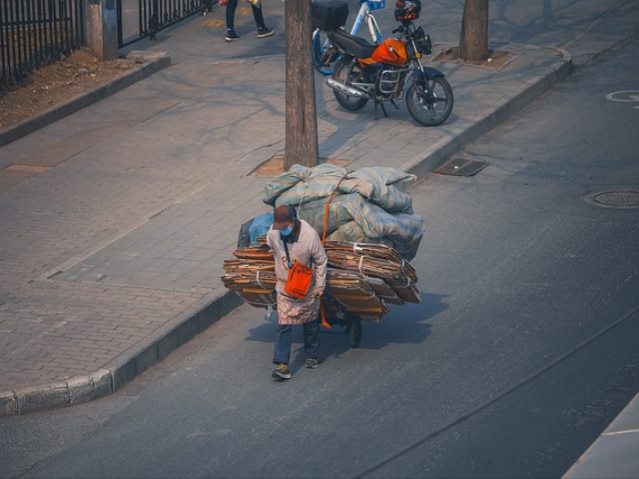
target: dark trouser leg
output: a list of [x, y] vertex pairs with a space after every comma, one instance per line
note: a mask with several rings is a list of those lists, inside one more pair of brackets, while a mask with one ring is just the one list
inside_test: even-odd
[[255, 5], [251, 4], [256, 25], [259, 31], [260, 30], [265, 28], [265, 26], [261, 5], [260, 3], [260, 7], [256, 7]]
[[319, 319], [314, 320], [303, 324], [304, 334], [304, 344], [306, 359], [318, 359], [319, 341]]
[[226, 24], [227, 30], [234, 30], [234, 19], [236, 8], [239, 0], [228, 0], [228, 3], [226, 7]]
[[274, 354], [273, 363], [278, 364], [282, 363], [287, 364], [289, 363], [290, 357], [292, 338], [292, 325], [277, 325], [275, 342], [274, 347]]

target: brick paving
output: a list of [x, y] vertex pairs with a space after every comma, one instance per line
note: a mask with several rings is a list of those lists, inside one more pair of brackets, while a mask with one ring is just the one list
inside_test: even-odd
[[126, 286], [94, 285], [53, 280], [35, 280], [26, 286], [16, 288], [3, 296], [0, 308], [0, 328], [3, 344], [1, 356], [3, 366], [0, 378], [5, 389], [44, 384], [70, 378], [75, 375], [92, 373], [147, 336], [169, 318], [182, 312], [186, 306], [201, 298], [203, 293], [156, 290]]
[[[260, 201], [265, 179], [248, 175], [256, 166], [284, 149], [284, 74], [283, 35], [260, 44], [272, 49], [266, 56], [233, 58], [223, 41], [213, 48], [197, 27], [197, 20], [173, 31], [170, 39], [155, 47], [169, 52], [176, 64], [102, 101], [0, 149], [0, 168], [13, 164], [48, 166], [41, 173], [0, 183], [0, 392], [42, 385], [95, 372], [139, 347], [187, 312], [224, 293], [219, 278], [223, 259], [231, 255], [240, 224], [267, 207]], [[512, 45], [520, 55], [501, 71], [449, 65], [439, 65], [450, 77], [457, 99], [451, 120], [440, 128], [417, 128], [406, 111], [389, 108], [389, 118], [373, 121], [372, 106], [355, 115], [339, 109], [329, 90], [318, 81], [318, 106], [321, 156], [349, 160], [349, 168], [380, 164], [408, 169], [444, 147], [456, 149], [475, 135], [467, 130], [564, 64], [557, 52]], [[260, 40], [245, 38], [246, 49]], [[281, 20], [283, 6], [276, 7], [274, 15]]]

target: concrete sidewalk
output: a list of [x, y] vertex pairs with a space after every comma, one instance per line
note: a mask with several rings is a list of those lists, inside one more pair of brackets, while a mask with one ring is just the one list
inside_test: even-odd
[[633, 479], [639, 476], [639, 458], [637, 454], [639, 447], [639, 395], [637, 395], [592, 445], [566, 473], [563, 477], [567, 479], [588, 478], [596, 479], [608, 477]]
[[[20, 164], [37, 173], [0, 191], [0, 392], [0, 415], [21, 414], [47, 408], [67, 406], [109, 395], [241, 303], [223, 288], [220, 281], [223, 259], [231, 256], [240, 223], [268, 208], [260, 201], [265, 180], [250, 174], [258, 165], [284, 150], [284, 108], [285, 68], [282, 2], [268, 3], [267, 21], [279, 30], [275, 38], [256, 40], [249, 17], [238, 19], [241, 41], [225, 45], [219, 28], [220, 12], [194, 18], [163, 34], [160, 44], [141, 43], [134, 48], [168, 51], [173, 60], [173, 66], [83, 110], [0, 148], [0, 169]], [[448, 63], [433, 65], [445, 71], [456, 95], [452, 117], [439, 128], [417, 127], [405, 109], [389, 111], [390, 117], [374, 121], [372, 104], [355, 114], [341, 110], [319, 75], [316, 82], [321, 156], [347, 160], [351, 169], [372, 165], [391, 166], [423, 176], [460, 148], [545, 93], [571, 71], [571, 57], [565, 50], [511, 42], [498, 47], [512, 54], [512, 61], [499, 70]], [[457, 29], [459, 18], [449, 18], [448, 29]], [[615, 37], [600, 43], [609, 46], [619, 40]]]

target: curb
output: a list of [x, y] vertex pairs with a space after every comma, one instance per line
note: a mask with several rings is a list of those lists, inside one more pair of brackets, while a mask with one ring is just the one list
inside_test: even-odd
[[425, 157], [418, 155], [404, 163], [400, 169], [408, 173], [414, 174], [419, 178], [438, 168], [456, 152], [503, 122], [515, 113], [521, 110], [552, 89], [554, 85], [561, 81], [573, 72], [572, 56], [565, 49], [556, 49], [561, 56], [560, 63], [556, 64], [554, 70], [539, 79], [523, 91], [509, 100], [494, 111], [481, 118], [453, 138], [445, 140], [437, 150]]
[[165, 326], [148, 337], [145, 342], [139, 344], [124, 353], [118, 358], [92, 374], [76, 376], [66, 381], [8, 391], [0, 392], [0, 417], [25, 414], [50, 409], [67, 407], [98, 399], [111, 394], [163, 359], [171, 352], [205, 330], [222, 317], [243, 304], [239, 296], [229, 290], [221, 295], [215, 294], [171, 320]]
[[4, 146], [25, 136], [39, 129], [63, 118], [105, 98], [171, 65], [171, 58], [166, 52], [154, 52], [132, 51], [126, 56], [144, 64], [122, 73], [107, 82], [58, 105], [44, 111], [31, 118], [22, 121], [4, 129], [0, 130], [0, 147]]
[[[163, 359], [171, 352], [244, 303], [236, 293], [227, 290], [224, 294], [215, 293], [167, 323], [164, 327], [150, 335], [146, 341], [128, 350], [103, 368], [90, 375], [78, 376], [63, 382], [11, 391], [0, 392], [0, 416], [17, 415], [48, 409], [71, 406], [103, 397], [114, 392], [143, 372]], [[438, 167], [459, 149], [503, 122], [513, 114], [523, 109], [573, 72], [572, 59], [567, 51], [558, 50], [562, 58], [554, 69], [495, 110], [471, 125], [455, 137], [447, 140], [434, 152], [425, 157], [418, 155], [404, 163], [401, 169], [420, 178]]]
[[[595, 478], [600, 477], [636, 477], [637, 471], [635, 463], [624, 458], [627, 453], [623, 447], [611, 447], [610, 440], [614, 440], [614, 436], [623, 435], [627, 438], [632, 436], [632, 439], [625, 439], [625, 441], [634, 443], [635, 447], [639, 442], [639, 436], [637, 436], [637, 429], [631, 428], [636, 425], [639, 409], [639, 393], [633, 398], [588, 448], [566, 472], [562, 475], [561, 479]], [[614, 450], [619, 450], [620, 457], [615, 454]]]

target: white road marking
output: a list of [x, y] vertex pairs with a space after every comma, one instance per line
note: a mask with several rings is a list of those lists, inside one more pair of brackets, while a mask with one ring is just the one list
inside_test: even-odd
[[639, 429], [629, 429], [631, 430], [615, 431], [616, 432], [603, 433], [602, 436], [609, 436], [626, 434], [639, 433]]
[[606, 95], [606, 99], [617, 102], [639, 102], [639, 90], [628, 90], [624, 91], [620, 91], [612, 92]]

